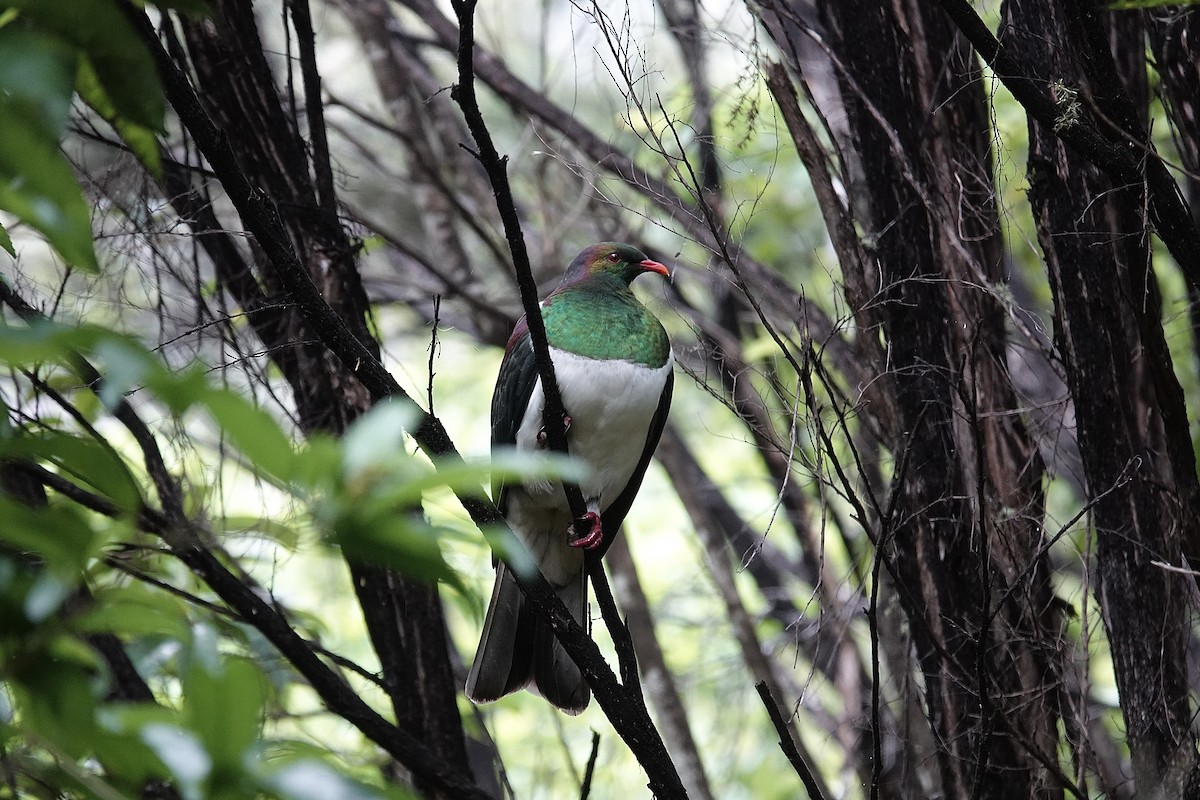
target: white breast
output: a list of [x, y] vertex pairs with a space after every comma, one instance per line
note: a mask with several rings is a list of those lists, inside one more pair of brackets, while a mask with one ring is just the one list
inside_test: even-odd
[[[650, 425], [673, 367], [673, 354], [662, 367], [654, 368], [626, 361], [597, 361], [551, 347], [556, 376], [566, 412], [572, 419], [568, 439], [571, 456], [588, 466], [589, 477], [579, 486], [590, 508], [601, 513], [624, 489], [643, 453]], [[517, 449], [533, 449], [542, 423], [543, 392], [540, 379], [535, 386], [517, 434]], [[546, 492], [546, 500], [556, 505], [565, 504], [560, 488]], [[529, 490], [542, 494], [530, 485]]]

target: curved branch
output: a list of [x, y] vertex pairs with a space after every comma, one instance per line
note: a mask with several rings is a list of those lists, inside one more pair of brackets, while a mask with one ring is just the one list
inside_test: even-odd
[[[513, 258], [520, 295], [544, 395], [543, 422], [550, 448], [566, 455], [568, 448], [563, 420], [564, 408], [555, 374], [528, 255], [515, 203], [507, 177], [507, 156], [501, 157], [495, 147], [478, 104], [475, 89], [474, 54], [474, 11], [477, 0], [455, 0], [453, 5], [459, 20], [458, 63], [458, 84], [452, 89], [452, 95], [461, 108], [478, 151], [474, 154], [490, 178], [509, 249]], [[579, 525], [586, 512], [586, 505], [577, 486], [564, 481], [563, 487], [572, 516]]]
[[819, 782], [801, 754], [775, 699], [765, 681], [761, 680], [755, 683], [755, 688], [759, 695], [774, 727], [779, 736], [780, 747], [804, 784], [809, 796], [818, 800], [824, 800], [825, 795]]

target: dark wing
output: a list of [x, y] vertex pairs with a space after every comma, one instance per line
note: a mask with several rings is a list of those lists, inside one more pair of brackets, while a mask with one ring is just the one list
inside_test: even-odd
[[595, 549], [586, 553], [590, 565], [597, 562], [604, 554], [615, 538], [624, 519], [627, 514], [640, 487], [649, 464], [656, 449], [667, 419], [672, 398], [673, 384], [673, 372], [667, 378], [659, 403], [651, 422], [642, 456], [622, 493], [601, 514], [603, 533], [602, 543]]
[[[523, 317], [518, 323], [511, 338], [499, 371], [491, 405], [491, 443], [493, 448], [514, 446], [519, 428], [538, 378], [536, 364], [527, 327]], [[493, 499], [501, 513], [506, 513], [506, 500], [507, 488], [499, 479], [493, 479]]]

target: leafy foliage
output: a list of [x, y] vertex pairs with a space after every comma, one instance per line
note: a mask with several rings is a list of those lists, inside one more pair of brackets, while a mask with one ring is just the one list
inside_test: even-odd
[[[1156, 515], [1191, 508], [1159, 458], [1181, 465], [1197, 396], [1191, 287], [1165, 252], [1153, 252], [1164, 317], [1157, 320], [1153, 285], [1065, 294], [1045, 277], [1050, 249], [1096, 235], [1075, 264], [1099, 287], [1113, 249], [1150, 247], [1151, 222], [1077, 224], [1086, 212], [1146, 210], [1135, 179], [1098, 193], [1037, 191], [1026, 155], [1048, 143], [1005, 87], [1014, 70], [983, 68], [944, 9], [980, 4], [750, 3], [720, 7], [660, 0], [609, 18], [606, 4], [481, 5], [474, 63], [481, 110], [501, 147], [538, 279], [545, 287], [582, 244], [618, 237], [672, 262], [677, 280], [651, 300], [676, 341], [677, 395], [667, 436], [622, 538], [634, 557], [611, 573], [623, 602], [642, 581], [648, 601], [626, 605], [660, 730], [693, 797], [792, 798], [799, 787], [774, 742], [790, 740], [834, 796], [1003, 795], [1021, 782], [1121, 797], [1137, 764], [1135, 719], [1190, 720], [1189, 686], [1157, 703], [1126, 689], [1167, 688], [1168, 641], [1195, 640], [1192, 614], [1129, 612], [1182, 563], [1179, 549], [1145, 547], [1151, 559], [1112, 557], [1113, 533], [1135, 545], [1132, 527], [1102, 520], [1124, 493], [1152, 487]], [[487, 385], [518, 306], [491, 196], [453, 103], [459, 29], [436, 2], [251, 3], [189, 0], [149, 4], [136, 0], [0, 0], [0, 206], [21, 220], [0, 246], [20, 261], [0, 281], [0, 620], [0, 786], [28, 796], [368, 797], [395, 796], [397, 751], [363, 725], [431, 733], [404, 752], [435, 750], [445, 766], [463, 743], [504, 772], [491, 787], [464, 763], [449, 767], [489, 795], [560, 796], [579, 792], [592, 727], [604, 738], [586, 769], [596, 798], [644, 791], [634, 750], [613, 745], [622, 723], [596, 706], [568, 721], [526, 693], [470, 710], [449, 679], [477, 636], [490, 555], [465, 518], [489, 473], [479, 462], [416, 455], [455, 447], [419, 436], [440, 424], [471, 453], [486, 448]], [[1080, 21], [1109, 29], [1126, 89], [1153, 81], [1151, 150], [1197, 173], [1192, 109], [1195, 11], [1132, 0]], [[1055, 104], [1105, 85], [1106, 36], [1076, 42], [1039, 30], [1051, 18], [1012, 0], [980, 11], [1033, 80], [1014, 84]], [[1048, 335], [1067, 309], [1141, 299], [1137, 328], [1105, 321], [1080, 339], [1132, 343], [1163, 329], [1167, 347], [1132, 347], [1131, 380], [1071, 397], [1072, 361]], [[1125, 452], [1108, 435], [1089, 437], [1129, 464], [1109, 479], [1088, 476], [1076, 427], [1091, 408], [1107, 425], [1128, 389], [1160, 394], [1177, 374], [1186, 411], [1161, 418], [1149, 393], [1132, 406], [1154, 440]], [[1100, 93], [1073, 121], [1127, 150], [1138, 139]], [[402, 401], [371, 406], [383, 371], [428, 390], [428, 417]], [[491, 466], [518, 475], [569, 476], [568, 465], [501, 456]], [[758, 680], [793, 713], [774, 731], [751, 686]], [[155, 70], [200, 100], [165, 112]], [[518, 568], [530, 559], [502, 528], [483, 535]], [[1035, 213], [1030, 197], [1073, 199], [1056, 226]], [[345, 357], [346, 336], [386, 354], [382, 365]], [[1151, 646], [1138, 649], [1105, 626], [1125, 617]], [[1153, 677], [1117, 690], [1122, 658]], [[1196, 753], [1183, 734], [1166, 748], [1185, 770]], [[1097, 566], [1129, 574], [1145, 568], [1126, 593]], [[8, 294], [12, 289], [51, 318], [89, 323], [47, 324]], [[333, 674], [345, 705], [301, 663]], [[1185, 519], [1146, 528], [1183, 537]], [[1019, 49], [1046, 46], [1053, 69]], [[39, 237], [68, 264], [40, 258]]]
[[[364, 783], [336, 761], [264, 732], [264, 720], [281, 712], [294, 673], [277, 686], [254, 658], [252, 629], [212, 616], [216, 608], [155, 579], [139, 582], [162, 556], [138, 523], [152, 493], [130, 454], [112, 445], [78, 411], [76, 397], [96, 393], [110, 413], [135, 394], [141, 407], [154, 400], [177, 420], [203, 409], [257, 477], [288, 493], [332, 546], [411, 575], [462, 586], [443, 558], [442, 541], [454, 531], [427, 523], [419, 511], [422, 494], [447, 485], [479, 487], [490, 475], [489, 465], [461, 465], [439, 472], [410, 452], [402, 432], [412, 421], [412, 410], [388, 403], [364, 417], [341, 442], [317, 437], [297, 451], [276, 418], [231, 390], [211, 385], [198, 368], [174, 372], [132, 338], [90, 325], [70, 327], [44, 322], [24, 327], [0, 326], [0, 363], [29, 375], [33, 385], [59, 384], [65, 419], [40, 414], [38, 426], [6, 425], [0, 438], [0, 461], [17, 477], [26, 469], [46, 469], [90, 494], [89, 511], [56, 492], [0, 495], [0, 607], [7, 622], [0, 639], [3, 721], [0, 736], [24, 790], [35, 796], [44, 784], [100, 796], [135, 794], [152, 781], [170, 781], [184, 798], [244, 797], [258, 793], [284, 798], [400, 796], [393, 790]], [[112, 637], [144, 656], [134, 665], [149, 684], [164, 688], [156, 702], [120, 703], [109, 664], [92, 648], [98, 637]], [[85, 385], [76, 374], [84, 361], [99, 365], [106, 377], [100, 385]], [[515, 469], [535, 469], [527, 460]]]
[[[75, 92], [118, 131], [136, 155], [155, 173], [160, 171], [155, 134], [163, 130], [165, 106], [154, 63], [116, 0], [65, 0], [51, 3], [34, 0], [6, 0], [0, 7], [0, 155], [0, 206], [36, 228], [70, 265], [93, 271], [98, 268], [92, 238], [90, 210], [59, 147]], [[14, 255], [9, 235], [0, 228], [0, 246]]]

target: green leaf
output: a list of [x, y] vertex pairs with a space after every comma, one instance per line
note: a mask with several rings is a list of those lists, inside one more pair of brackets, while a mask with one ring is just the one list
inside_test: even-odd
[[485, 540], [495, 555], [502, 559], [519, 574], [525, 576], [532, 576], [537, 572], [538, 566], [536, 561], [525, 544], [506, 526], [486, 527], [481, 530]]
[[165, 105], [153, 58], [115, 0], [58, 0], [54, 3], [43, 0], [8, 0], [8, 4], [20, 9], [39, 26], [76, 45], [87, 55], [98, 79], [120, 116], [151, 130], [162, 131]]
[[153, 591], [141, 583], [103, 588], [93, 592], [93, 600], [87, 611], [72, 620], [72, 628], [82, 633], [112, 633], [125, 636], [162, 636], [177, 640], [187, 640], [189, 630], [185, 608], [179, 600], [163, 592]]
[[89, 59], [80, 59], [76, 89], [82, 99], [98, 114], [115, 129], [134, 154], [155, 177], [161, 177], [161, 164], [155, 131], [121, 115], [100, 82]]
[[310, 437], [304, 444], [295, 461], [293, 479], [297, 486], [311, 492], [322, 492], [330, 490], [337, 482], [341, 468], [342, 454], [340, 442], [332, 437], [318, 433]]
[[0, 540], [20, 552], [36, 554], [46, 561], [47, 565], [60, 574], [65, 574], [82, 568], [97, 549], [99, 540], [79, 510], [73, 506], [53, 504], [44, 508], [34, 509], [0, 495], [0, 517], [4, 522], [0, 527]]
[[175, 414], [180, 415], [203, 397], [210, 390], [205, 368], [197, 363], [177, 372], [173, 372], [155, 358], [156, 369], [146, 376], [144, 385], [155, 393]]
[[14, 686], [20, 688], [17, 705], [22, 725], [27, 725], [73, 758], [79, 758], [88, 753], [97, 734], [94, 714], [96, 699], [92, 691], [87, 668], [77, 662], [59, 660], [45, 651], [36, 661], [25, 663], [19, 674], [15, 677]]
[[245, 398], [229, 390], [221, 389], [212, 389], [205, 394], [202, 401], [218, 425], [257, 469], [284, 482], [290, 479], [296, 457], [291, 441], [271, 415]]
[[175, 725], [164, 723], [151, 723], [141, 727], [140, 738], [166, 766], [174, 777], [185, 800], [199, 800], [204, 797], [204, 785], [212, 769], [212, 760], [195, 734]]
[[209, 390], [203, 367], [193, 366], [176, 373], [165, 366], [158, 356], [132, 337], [98, 326], [85, 324], [68, 326], [44, 320], [38, 320], [25, 327], [0, 326], [0, 362], [22, 367], [52, 363], [66, 366], [74, 372], [78, 371], [77, 357], [82, 354], [89, 357], [103, 377], [103, 384], [99, 387], [101, 401], [110, 409], [128, 392], [143, 386], [150, 389], [176, 413], [182, 413]]
[[0, 103], [0, 201], [0, 208], [9, 211], [37, 229], [69, 264], [93, 272], [100, 270], [93, 247], [90, 211], [70, 168], [58, 149], [58, 141], [47, 138], [36, 124], [23, 115], [8, 113], [4, 103]]
[[406, 457], [405, 444], [405, 430], [411, 429], [418, 419], [420, 411], [413, 402], [400, 400], [388, 400], [377, 404], [351, 426], [343, 438], [343, 475], [348, 479], [363, 472], [381, 467], [390, 467], [397, 459]]
[[65, 331], [64, 327], [50, 321], [37, 321], [25, 327], [0, 325], [0, 362], [14, 366], [30, 366], [46, 362], [64, 363], [71, 348], [64, 345], [61, 336]]
[[[68, 164], [59, 152], [59, 139], [67, 126], [79, 54], [63, 37], [13, 24], [0, 29], [0, 149], [0, 207], [13, 213], [41, 232], [67, 262], [95, 272], [98, 268], [93, 248], [89, 209]], [[10, 240], [6, 248], [13, 253]]]
[[255, 534], [275, 542], [289, 550], [295, 550], [299, 542], [300, 534], [296, 527], [280, 521], [266, 518], [247, 515], [231, 515], [218, 520], [223, 535], [238, 535]]
[[535, 454], [502, 448], [490, 460], [470, 461], [455, 459], [441, 459], [434, 467], [413, 459], [407, 459], [399, 464], [393, 463], [386, 472], [376, 472], [396, 480], [385, 491], [390, 502], [400, 505], [418, 502], [425, 493], [433, 489], [445, 487], [458, 492], [478, 492], [489, 479], [517, 480], [544, 479], [570, 480], [578, 482], [587, 476], [586, 468], [580, 463], [560, 454], [540, 452]]
[[15, 248], [11, 239], [8, 233], [2, 224], [0, 224], [0, 248], [7, 252], [11, 256], [15, 258], [16, 254]]
[[56, 431], [39, 431], [0, 442], [0, 453], [10, 456], [51, 463], [61, 471], [70, 475], [89, 485], [114, 502], [125, 511], [134, 512], [141, 507], [141, 491], [125, 464], [116, 453], [93, 439], [74, 436]]
[[109, 409], [115, 408], [127, 393], [136, 388], [155, 381], [170, 380], [171, 373], [158, 358], [135, 339], [105, 330], [96, 342], [80, 344], [79, 350], [89, 353], [98, 363], [103, 380], [99, 388], [99, 399]]
[[258, 740], [265, 689], [265, 677], [256, 665], [244, 659], [220, 656], [212, 639], [207, 633], [194, 637], [183, 685], [185, 704], [183, 717], [187, 727], [197, 735], [217, 769], [232, 772], [240, 771], [246, 752]]
[[57, 144], [67, 126], [76, 78], [78, 51], [61, 37], [17, 25], [0, 28], [0, 103], [6, 113], [23, 116], [27, 124], [47, 141]]
[[74, 582], [62, 579], [52, 571], [41, 571], [24, 597], [24, 612], [26, 619], [35, 624], [42, 623], [57, 611], [76, 587]]
[[97, 725], [104, 730], [117, 735], [128, 735], [139, 731], [146, 726], [152, 724], [172, 724], [176, 720], [177, 712], [165, 706], [154, 703], [134, 703], [121, 701], [105, 703], [98, 708], [96, 716]]
[[446, 563], [440, 545], [440, 538], [447, 531], [427, 524], [417, 511], [398, 509], [390, 505], [375, 503], [352, 503], [346, 507], [333, 524], [336, 540], [348, 557], [359, 562], [382, 566], [425, 581], [442, 581], [465, 593], [465, 589], [458, 574]]
[[129, 786], [139, 787], [152, 778], [170, 779], [173, 775], [145, 740], [144, 733], [147, 728], [169, 726], [175, 714], [172, 710], [152, 703], [123, 703], [102, 704], [95, 713], [96, 725], [103, 733], [92, 743], [97, 759], [103, 764], [105, 773]]
[[344, 776], [327, 764], [315, 759], [302, 759], [287, 764], [260, 777], [262, 787], [287, 800], [376, 800], [383, 796], [379, 791]]

